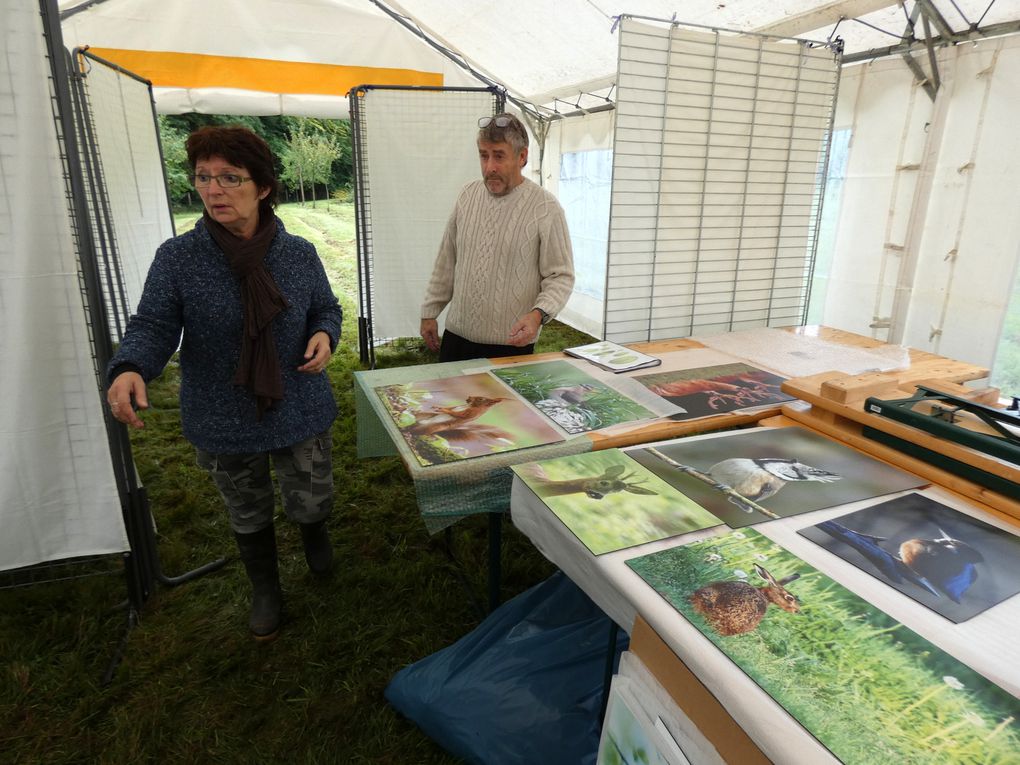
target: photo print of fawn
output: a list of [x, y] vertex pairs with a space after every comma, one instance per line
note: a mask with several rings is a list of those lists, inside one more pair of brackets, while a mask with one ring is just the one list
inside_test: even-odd
[[628, 560], [627, 565], [842, 762], [852, 765], [978, 763], [1020, 763], [1020, 700], [758, 532], [748, 528]]
[[512, 470], [591, 552], [597, 555], [719, 524], [719, 520], [616, 448], [515, 466]]

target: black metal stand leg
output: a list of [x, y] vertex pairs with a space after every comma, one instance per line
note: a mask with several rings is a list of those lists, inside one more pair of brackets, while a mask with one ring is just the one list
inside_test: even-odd
[[109, 663], [106, 670], [103, 674], [101, 683], [103, 687], [108, 687], [112, 682], [116, 672], [122, 660], [127, 647], [128, 640], [131, 632], [138, 623], [138, 614], [133, 605], [129, 602], [125, 602], [120, 607], [126, 609], [127, 615], [126, 623], [123, 634]]
[[489, 516], [489, 606], [490, 613], [496, 609], [500, 604], [501, 562], [501, 541], [503, 512], [491, 512]]
[[606, 660], [604, 670], [604, 675], [602, 697], [600, 708], [600, 724], [604, 720], [607, 709], [609, 695], [613, 674], [613, 668], [619, 631], [619, 627], [614, 621], [610, 621], [610, 626]]

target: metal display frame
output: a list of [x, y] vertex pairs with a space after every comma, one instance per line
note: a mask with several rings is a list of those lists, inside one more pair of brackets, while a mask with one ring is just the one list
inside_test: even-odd
[[[839, 80], [842, 40], [812, 41], [735, 31], [626, 14], [622, 19], [648, 23], [655, 34], [640, 56], [624, 57], [626, 28], [621, 30], [618, 80], [632, 80], [617, 97], [609, 245], [602, 321], [604, 338], [623, 343], [648, 341], [759, 326], [804, 324], [816, 252]], [[769, 89], [758, 81], [789, 69], [796, 76], [791, 82], [793, 99], [774, 123]], [[785, 169], [774, 171], [782, 183], [781, 192], [769, 192], [763, 203], [780, 211], [765, 214], [752, 205], [764, 164], [785, 162]], [[822, 136], [815, 159], [795, 159], [790, 155], [806, 124]], [[804, 60], [809, 51], [824, 51], [833, 61], [819, 79], [800, 81], [802, 71], [817, 70]], [[784, 128], [790, 135], [764, 139], [786, 141], [784, 159], [769, 156], [782, 148], [754, 146], [759, 128], [763, 137]], [[793, 240], [806, 251], [797, 276], [783, 253]], [[780, 54], [763, 46], [777, 42], [790, 43], [790, 64], [763, 63]], [[732, 186], [732, 196], [708, 201], [705, 183]], [[628, 90], [648, 94], [620, 112], [620, 96]], [[696, 70], [675, 61], [681, 51], [688, 59], [701, 57], [706, 64]], [[752, 88], [750, 97], [716, 93], [716, 86], [723, 83], [732, 90]], [[705, 33], [705, 42], [675, 41], [680, 32]], [[790, 309], [790, 280], [798, 280], [799, 308]], [[810, 175], [812, 188], [794, 193], [790, 187]], [[694, 182], [700, 171], [701, 194], [677, 190]], [[678, 296], [672, 288], [690, 276], [689, 290]], [[758, 40], [756, 61], [749, 53], [748, 39]], [[630, 181], [634, 187], [628, 202], [621, 184]], [[831, 91], [811, 89], [831, 78]], [[714, 48], [710, 56], [693, 50], [698, 45]], [[749, 284], [748, 271], [762, 272], [755, 284]], [[796, 182], [790, 179], [792, 164], [800, 165]], [[740, 64], [750, 64], [754, 76], [741, 73]], [[730, 293], [727, 299], [725, 275], [732, 271]], [[635, 38], [650, 35], [637, 28], [628, 33]], [[779, 219], [774, 224], [756, 220], [770, 215]], [[797, 196], [798, 212], [791, 211], [791, 196]], [[731, 249], [729, 266], [719, 258]], [[658, 141], [657, 157], [647, 148]], [[824, 125], [818, 123], [820, 110], [825, 110]], [[796, 150], [811, 157], [811, 147]], [[708, 98], [708, 106], [697, 106], [698, 100]], [[739, 139], [748, 131], [744, 148]]]
[[[80, 72], [76, 71], [75, 61], [63, 45], [56, 0], [38, 0], [50, 74], [51, 105], [65, 181], [67, 207], [77, 265], [83, 312], [90, 342], [97, 397], [103, 399], [105, 367], [114, 354], [113, 326], [118, 312], [132, 308], [123, 304], [123, 290], [118, 288], [118, 260], [100, 158]], [[223, 557], [179, 576], [164, 575], [159, 559], [154, 526], [145, 488], [141, 486], [135, 466], [127, 427], [115, 420], [106, 405], [102, 407], [113, 470], [129, 549], [122, 557], [128, 598], [118, 606], [126, 610], [126, 626], [123, 638], [102, 680], [109, 684], [119, 663], [130, 630], [137, 624], [140, 611], [158, 582], [172, 587], [220, 568], [228, 561]], [[4, 588], [26, 586], [96, 575], [95, 564], [112, 556], [89, 556], [48, 562], [3, 572]], [[155, 108], [149, 83], [154, 127], [158, 136]]]
[[368, 170], [368, 152], [367, 139], [368, 123], [363, 104], [364, 96], [373, 91], [433, 92], [437, 94], [450, 93], [474, 93], [487, 92], [493, 95], [493, 115], [505, 110], [506, 92], [496, 87], [388, 86], [367, 84], [354, 87], [348, 93], [351, 124], [354, 197], [359, 304], [358, 331], [359, 354], [361, 362], [371, 368], [375, 368], [375, 347], [377, 343], [373, 325], [373, 307], [374, 285], [373, 281], [374, 253], [371, 211], [372, 207], [371, 186]]

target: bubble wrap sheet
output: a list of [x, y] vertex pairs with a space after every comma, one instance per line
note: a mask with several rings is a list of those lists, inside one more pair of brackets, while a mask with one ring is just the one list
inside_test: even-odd
[[511, 465], [586, 452], [592, 450], [592, 441], [583, 436], [552, 444], [505, 452], [427, 467], [421, 466], [407, 445], [374, 389], [381, 386], [454, 376], [486, 364], [482, 359], [357, 372], [354, 376], [359, 458], [398, 454], [406, 465], [415, 487], [419, 510], [428, 532], [433, 535], [469, 514], [508, 511], [513, 475]]
[[709, 347], [766, 368], [791, 378], [803, 377], [830, 371], [838, 371], [853, 375], [906, 368], [910, 366], [909, 350], [903, 346], [892, 345], [869, 349], [850, 346], [770, 328], [758, 328], [747, 330], [691, 338]]

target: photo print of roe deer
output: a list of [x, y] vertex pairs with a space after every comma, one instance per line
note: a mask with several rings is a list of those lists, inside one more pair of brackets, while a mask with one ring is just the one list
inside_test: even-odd
[[609, 449], [515, 466], [511, 468], [564, 524], [594, 555], [598, 555], [716, 525], [720, 520], [617, 449]]
[[569, 434], [575, 435], [622, 423], [654, 418], [655, 414], [626, 396], [566, 361], [551, 361], [531, 364], [524, 364], [492, 369], [491, 373], [506, 384]]
[[488, 374], [482, 373], [377, 387], [376, 391], [406, 442], [420, 463], [425, 466], [562, 441], [562, 436], [536, 413]]
[[931, 764], [974, 762], [1016, 763], [1020, 757], [1020, 700], [756, 531], [748, 528], [629, 560], [626, 564], [831, 752], [846, 765]]
[[628, 452], [630, 456], [711, 512], [732, 528], [739, 528], [766, 521], [918, 487], [928, 482], [923, 479], [887, 465], [852, 449], [798, 427], [755, 428], [732, 435], [695, 439], [682, 439], [657, 446]]
[[670, 419], [681, 421], [721, 414], [738, 410], [792, 401], [795, 397], [780, 391], [780, 385], [786, 379], [742, 362], [684, 370], [661, 372], [638, 376], [634, 378], [652, 392], [685, 409], [684, 413], [672, 415]]
[[799, 530], [802, 535], [955, 623], [964, 621], [1020, 592], [1020, 537], [967, 515], [920, 494], [912, 493]]

